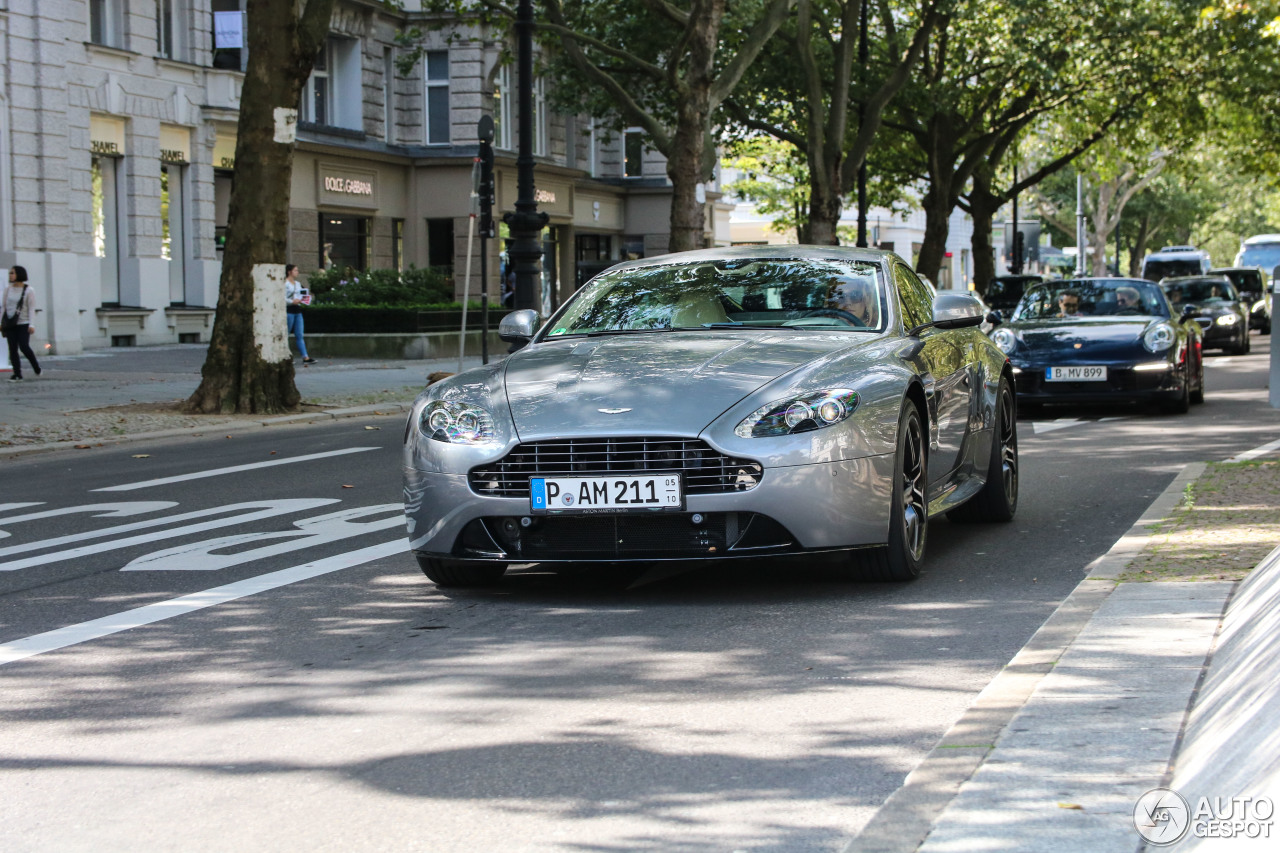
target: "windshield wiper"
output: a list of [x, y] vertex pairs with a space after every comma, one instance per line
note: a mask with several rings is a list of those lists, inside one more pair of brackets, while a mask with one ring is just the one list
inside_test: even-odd
[[588, 337], [615, 335], [646, 334], [656, 332], [665, 332], [673, 330], [669, 327], [658, 327], [656, 328], [634, 329], [623, 329], [601, 330], [575, 334], [584, 334]]
[[779, 325], [762, 325], [731, 322], [718, 322], [704, 323], [697, 326], [692, 326], [674, 327], [671, 331], [698, 331], [712, 329], [726, 329], [769, 330], [788, 329], [793, 328]]

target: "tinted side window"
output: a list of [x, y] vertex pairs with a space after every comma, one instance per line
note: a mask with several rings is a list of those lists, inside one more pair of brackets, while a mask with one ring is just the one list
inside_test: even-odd
[[894, 267], [894, 279], [899, 298], [899, 305], [903, 320], [904, 330], [930, 322], [933, 315], [932, 296], [929, 290], [915, 274], [903, 265], [897, 264]]

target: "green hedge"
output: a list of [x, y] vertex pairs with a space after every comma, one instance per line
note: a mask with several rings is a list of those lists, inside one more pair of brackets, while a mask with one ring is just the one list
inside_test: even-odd
[[411, 266], [403, 272], [391, 269], [357, 271], [352, 268], [321, 270], [309, 274], [307, 284], [312, 293], [314, 305], [352, 306], [357, 305], [417, 306], [451, 303], [454, 297], [453, 279], [446, 269], [432, 267], [422, 268]]
[[[412, 334], [416, 333], [460, 330], [462, 308], [456, 303], [440, 305], [406, 306], [360, 306], [312, 305], [304, 309], [304, 328], [307, 333], [361, 333], [365, 334], [388, 333]], [[481, 320], [481, 306], [477, 301], [469, 304], [467, 319], [469, 328], [479, 328]], [[490, 327], [496, 328], [498, 321], [510, 310], [490, 305]]]

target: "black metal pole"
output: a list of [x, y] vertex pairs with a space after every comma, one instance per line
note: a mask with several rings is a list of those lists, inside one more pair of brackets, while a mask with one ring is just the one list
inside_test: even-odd
[[508, 253], [516, 275], [514, 301], [515, 309], [538, 309], [535, 286], [541, 275], [541, 232], [548, 220], [547, 214], [538, 212], [535, 198], [533, 146], [533, 70], [532, 39], [534, 26], [532, 0], [519, 0], [515, 29], [517, 34], [518, 112], [517, 198], [514, 211], [503, 215], [513, 237]]
[[[868, 16], [867, 7], [870, 0], [862, 0], [860, 7], [859, 46], [858, 45], [862, 90], [859, 100], [859, 133], [866, 119], [866, 101], [867, 69], [869, 57], [868, 32]], [[865, 155], [859, 166], [857, 178], [857, 198], [858, 210], [856, 247], [868, 247], [867, 234], [867, 202], [866, 183], [867, 179], [866, 158]]]
[[1013, 150], [1014, 154], [1013, 167], [1013, 186], [1014, 190], [1012, 198], [1013, 227], [1012, 242], [1012, 258], [1011, 273], [1021, 275], [1023, 263], [1023, 248], [1020, 227], [1018, 219], [1017, 165], [1017, 148], [1015, 143]]

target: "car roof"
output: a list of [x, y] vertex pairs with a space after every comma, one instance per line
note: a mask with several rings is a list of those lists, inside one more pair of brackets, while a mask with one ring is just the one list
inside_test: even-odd
[[1178, 285], [1199, 282], [1222, 283], [1230, 283], [1226, 277], [1221, 275], [1207, 274], [1202, 275], [1180, 276], [1165, 277], [1159, 281], [1160, 286], [1172, 285]]
[[825, 260], [864, 261], [878, 264], [901, 258], [894, 252], [886, 250], [836, 246], [787, 244], [789, 245], [721, 247], [670, 253], [626, 262], [610, 268], [611, 272], [677, 263], [693, 263], [724, 260], [797, 260]]

